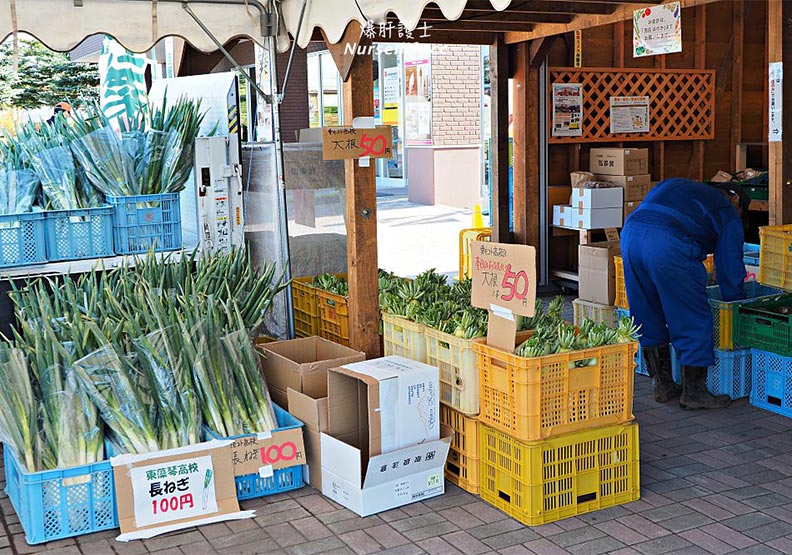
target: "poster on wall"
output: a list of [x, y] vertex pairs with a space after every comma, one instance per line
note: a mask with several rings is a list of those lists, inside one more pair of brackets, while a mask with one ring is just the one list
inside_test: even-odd
[[633, 22], [633, 33], [634, 57], [650, 56], [681, 52], [682, 46], [681, 9], [680, 2], [666, 4], [643, 8], [634, 11]]
[[577, 137], [582, 136], [582, 84], [576, 83], [571, 83], [567, 84], [553, 84], [552, 88], [553, 116], [552, 135], [555, 137]]
[[648, 96], [631, 96], [627, 97], [610, 97], [610, 134], [635, 133], [648, 133], [650, 130], [650, 109]]
[[432, 145], [432, 91], [431, 68], [431, 48], [427, 45], [410, 45], [409, 49], [405, 47], [405, 80], [404, 84], [405, 98], [405, 137], [407, 145]]
[[398, 125], [399, 121], [399, 104], [401, 88], [399, 76], [401, 68], [395, 67], [383, 69], [383, 105], [382, 120], [384, 124], [393, 125]]
[[769, 133], [769, 142], [781, 142], [783, 129], [782, 118], [782, 94], [783, 72], [783, 62], [773, 62], [769, 64], [769, 123], [768, 127]]

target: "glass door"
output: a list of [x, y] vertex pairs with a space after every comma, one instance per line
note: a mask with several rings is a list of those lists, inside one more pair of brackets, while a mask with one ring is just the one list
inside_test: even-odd
[[391, 47], [377, 51], [375, 69], [375, 112], [379, 123], [392, 126], [393, 142], [393, 158], [377, 160], [377, 189], [390, 188], [407, 188], [406, 176], [405, 157], [402, 129], [404, 113], [404, 103], [403, 70], [401, 50], [397, 48]]

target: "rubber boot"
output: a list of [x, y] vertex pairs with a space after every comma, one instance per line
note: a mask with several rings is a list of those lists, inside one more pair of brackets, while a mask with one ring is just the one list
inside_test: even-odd
[[680, 406], [686, 410], [711, 409], [724, 408], [730, 406], [731, 400], [728, 395], [712, 395], [708, 390], [706, 385], [707, 373], [708, 369], [704, 367], [687, 366], [683, 366], [683, 388], [680, 400]]
[[682, 389], [673, 379], [672, 370], [671, 353], [669, 345], [666, 344], [658, 347], [646, 348], [642, 349], [644, 359], [646, 362], [649, 374], [652, 379], [654, 397], [656, 402], [665, 403], [677, 397], [679, 397]]

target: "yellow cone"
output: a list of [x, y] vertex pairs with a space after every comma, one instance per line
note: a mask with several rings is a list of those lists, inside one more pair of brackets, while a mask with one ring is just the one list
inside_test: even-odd
[[481, 206], [479, 204], [475, 204], [473, 208], [473, 212], [472, 227], [475, 228], [484, 228]]

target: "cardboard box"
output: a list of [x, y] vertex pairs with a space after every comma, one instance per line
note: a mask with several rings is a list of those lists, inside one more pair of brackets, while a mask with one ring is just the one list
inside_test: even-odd
[[576, 171], [570, 173], [570, 179], [572, 188], [582, 186], [585, 182], [593, 180], [595, 175], [590, 172]]
[[627, 176], [595, 175], [595, 179], [599, 181], [606, 181], [620, 185], [624, 190], [624, 201], [640, 201], [646, 196], [651, 188], [651, 177], [648, 173], [643, 175]]
[[631, 213], [637, 209], [640, 204], [640, 201], [635, 201], [631, 202], [625, 202], [624, 207], [623, 218], [625, 222], [627, 218]]
[[579, 289], [578, 294], [581, 300], [612, 306], [615, 300], [615, 270], [613, 258], [621, 253], [619, 243], [613, 242], [602, 242], [585, 245], [579, 245], [578, 250]]
[[578, 229], [593, 229], [620, 228], [623, 224], [623, 206], [611, 208], [581, 209], [573, 208], [574, 227]]
[[753, 281], [757, 281], [759, 273], [759, 266], [746, 265], [746, 277], [744, 281], [747, 282]]
[[571, 204], [574, 209], [593, 209], [622, 207], [624, 203], [624, 190], [620, 187], [607, 188], [587, 189], [577, 188], [573, 189], [571, 199]]
[[367, 458], [439, 439], [439, 368], [397, 356], [390, 356], [346, 365], [328, 370], [328, 403], [329, 433], [334, 437], [351, 445], [359, 446]]
[[573, 228], [576, 227], [576, 216], [571, 206], [554, 206], [553, 217], [553, 225], [559, 227]]
[[259, 345], [259, 351], [263, 353], [262, 367], [273, 401], [281, 407], [288, 407], [287, 389], [290, 388], [316, 399], [327, 397], [327, 369], [365, 360], [365, 354], [348, 347], [342, 346], [322, 338], [316, 336]]
[[322, 491], [321, 450], [321, 433], [328, 430], [328, 401], [327, 397], [316, 399], [290, 388], [287, 392], [288, 400], [288, 410], [296, 418], [304, 423], [303, 429], [306, 459], [308, 468], [306, 479], [313, 488]]
[[600, 175], [617, 176], [643, 175], [649, 173], [648, 162], [648, 149], [593, 148], [590, 150], [590, 172]]
[[322, 491], [324, 495], [363, 517], [419, 501], [442, 495], [444, 491], [444, 468], [454, 431], [443, 425], [441, 439], [407, 447], [385, 454], [369, 457], [365, 456], [361, 444], [348, 443], [326, 433], [321, 434], [322, 466]]

